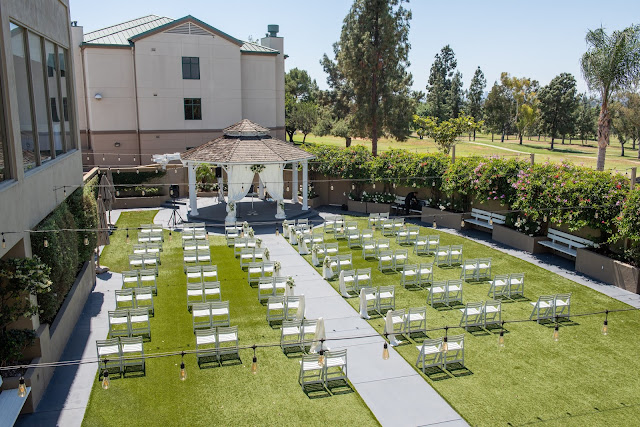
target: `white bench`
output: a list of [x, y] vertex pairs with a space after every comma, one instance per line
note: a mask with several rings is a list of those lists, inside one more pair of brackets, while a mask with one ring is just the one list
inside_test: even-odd
[[506, 216], [496, 213], [473, 208], [471, 214], [472, 218], [468, 219], [464, 219], [465, 223], [469, 223], [478, 226], [492, 230], [494, 223], [499, 224], [505, 224]]
[[539, 244], [546, 247], [564, 253], [573, 257], [576, 257], [577, 252], [577, 248], [593, 247], [596, 244], [590, 240], [566, 233], [560, 231], [555, 229], [549, 228], [546, 236], [551, 240], [540, 241]]

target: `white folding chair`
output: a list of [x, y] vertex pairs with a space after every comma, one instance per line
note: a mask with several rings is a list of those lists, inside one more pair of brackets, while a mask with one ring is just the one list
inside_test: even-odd
[[127, 309], [135, 308], [135, 304], [134, 297], [133, 288], [126, 288], [128, 289], [116, 290], [115, 291], [116, 310]]
[[444, 365], [444, 369], [446, 370], [448, 365], [455, 363], [459, 363], [464, 367], [464, 333], [459, 335], [449, 336], [448, 341], [447, 351], [443, 353]]
[[435, 253], [439, 247], [440, 243], [440, 236], [438, 235], [430, 235], [428, 236], [427, 237], [427, 254], [435, 254]]
[[270, 277], [260, 277], [258, 281], [258, 298], [259, 302], [266, 300], [270, 297], [275, 295], [275, 288], [274, 284], [275, 284], [274, 278]]
[[154, 310], [153, 289], [149, 287], [142, 287], [134, 289], [135, 303], [136, 308], [146, 308], [153, 317], [155, 313]]
[[490, 296], [494, 299], [505, 297], [509, 297], [509, 275], [495, 275], [494, 279], [492, 280], [490, 288], [488, 294]]
[[463, 246], [461, 245], [451, 245], [450, 256], [450, 265], [455, 264], [461, 264], [463, 259]]
[[129, 310], [130, 330], [130, 335], [133, 336], [144, 335], [148, 335], [151, 339], [150, 323], [149, 316], [149, 312], [147, 308], [141, 308]]
[[407, 262], [408, 260], [408, 250], [406, 249], [398, 249], [393, 252], [393, 269], [397, 271], [397, 270], [402, 269]]
[[120, 336], [130, 336], [131, 332], [129, 318], [129, 309], [122, 310], [108, 311], [109, 337], [112, 338]]
[[155, 295], [157, 295], [157, 281], [156, 279], [157, 275], [155, 270], [151, 269], [145, 269], [139, 271], [139, 287], [151, 287]]
[[229, 301], [215, 301], [209, 303], [211, 311], [211, 323], [212, 327], [226, 327], [230, 326], [230, 320]]
[[511, 298], [517, 295], [524, 297], [524, 273], [511, 273], [508, 278], [508, 296]]
[[405, 309], [400, 309], [396, 310], [391, 310], [392, 331], [386, 331], [387, 334], [392, 335], [401, 335], [407, 333], [407, 315]]
[[390, 249], [385, 251], [378, 251], [378, 267], [381, 272], [392, 270], [394, 270], [393, 253]]
[[478, 258], [478, 264], [477, 271], [475, 279], [479, 281], [479, 280], [488, 279], [491, 277], [491, 268], [492, 258]]
[[418, 283], [418, 279], [419, 275], [418, 270], [418, 264], [407, 264], [403, 266], [401, 283], [404, 288], [406, 288], [409, 286], [416, 286]]
[[571, 293], [567, 293], [565, 294], [559, 294], [555, 295], [554, 302], [554, 316], [557, 320], [557, 318], [565, 317], [568, 319], [570, 318], [571, 300]]
[[236, 359], [240, 359], [239, 352], [239, 347], [238, 326], [222, 326], [217, 328], [217, 354], [218, 360], [221, 364], [223, 361], [223, 356], [235, 356]]
[[215, 328], [208, 328], [206, 329], [199, 329], [195, 330], [196, 342], [196, 354], [198, 366], [213, 359], [218, 360], [217, 343], [217, 332]]
[[406, 319], [406, 330], [409, 335], [416, 333], [426, 333], [426, 317], [427, 307], [417, 307], [415, 308], [409, 308]]
[[212, 328], [211, 306], [210, 303], [193, 303], [191, 307], [192, 309], [192, 325], [195, 333], [198, 329], [208, 329]]
[[372, 272], [371, 268], [362, 268], [360, 269], [356, 269], [356, 275], [355, 277], [356, 281], [355, 285], [358, 292], [359, 292], [361, 288], [371, 286], [372, 276]]
[[283, 321], [285, 317], [285, 296], [268, 296], [267, 306], [266, 319], [269, 324], [279, 321]]
[[429, 289], [429, 293], [427, 297], [427, 304], [429, 304], [433, 307], [437, 304], [447, 304], [447, 285], [446, 281], [434, 281]]
[[419, 367], [424, 374], [427, 367], [443, 367], [443, 353], [442, 351], [443, 341], [442, 337], [437, 339], [425, 339], [422, 344], [415, 347], [420, 351], [416, 362], [416, 366]]
[[319, 384], [324, 384], [324, 375], [325, 367], [324, 363], [319, 363], [320, 359], [320, 354], [304, 354], [300, 362], [299, 383], [303, 389], [308, 385]]
[[485, 327], [489, 325], [498, 324], [502, 324], [501, 315], [501, 302], [496, 300], [490, 300], [485, 302], [484, 309], [484, 325]]
[[298, 320], [283, 320], [281, 331], [280, 343], [282, 351], [285, 352], [287, 348], [294, 348], [304, 350], [302, 339], [302, 322]]
[[459, 309], [462, 313], [461, 319], [459, 325], [467, 330], [470, 327], [484, 326], [483, 312], [484, 314], [484, 303], [480, 302], [471, 302], [466, 304], [465, 308]]
[[120, 343], [122, 359], [122, 370], [123, 376], [126, 375], [127, 368], [138, 368], [134, 371], [146, 373], [145, 360], [143, 344], [143, 339], [140, 335], [135, 337], [120, 337]]
[[120, 342], [119, 338], [110, 338], [112, 339], [96, 340], [96, 345], [98, 360], [101, 367], [104, 367], [108, 370], [112, 368], [117, 368], [119, 372], [122, 372], [122, 363]]
[[204, 294], [204, 302], [210, 302], [221, 301], [221, 289], [220, 282], [215, 281], [215, 282], [203, 282], [204, 290], [203, 288]]
[[439, 267], [443, 265], [451, 265], [451, 246], [439, 246], [435, 251], [435, 257], [434, 261], [435, 265]]
[[462, 280], [458, 280], [454, 279], [455, 280], [448, 280], [447, 283], [446, 301], [447, 305], [451, 305], [453, 303], [457, 303], [462, 304], [463, 298], [463, 284]]
[[529, 319], [531, 320], [535, 319], [538, 323], [542, 320], [551, 319], [554, 317], [555, 305], [555, 295], [543, 295], [545, 296], [540, 296], [536, 302], [531, 302], [531, 305], [533, 305], [533, 309]]
[[300, 304], [301, 298], [300, 296], [285, 296], [285, 320], [293, 320], [297, 318], [297, 314], [298, 308]]
[[122, 286], [123, 288], [134, 287], [138, 287], [139, 285], [139, 273], [138, 269], [133, 271], [123, 271], [122, 274]]
[[390, 239], [385, 238], [381, 238], [376, 241], [376, 257], [380, 258], [379, 257], [381, 252], [389, 251], [390, 249]]
[[372, 239], [366, 239], [362, 241], [362, 256], [365, 260], [369, 258], [376, 258], [376, 242]]
[[434, 275], [433, 267], [433, 263], [420, 263], [418, 266], [418, 282], [417, 282], [419, 286], [427, 285], [433, 283], [433, 273]]
[[478, 268], [478, 259], [467, 259], [462, 262], [461, 267], [460, 279], [467, 281], [468, 280], [475, 280], [477, 276]]
[[324, 369], [324, 374], [323, 374], [325, 386], [328, 387], [330, 382], [342, 380], [346, 381], [348, 380], [347, 371], [347, 349], [335, 351], [326, 351], [324, 354], [325, 358]]
[[377, 294], [377, 311], [382, 314], [388, 310], [395, 310], [395, 286], [379, 286]]

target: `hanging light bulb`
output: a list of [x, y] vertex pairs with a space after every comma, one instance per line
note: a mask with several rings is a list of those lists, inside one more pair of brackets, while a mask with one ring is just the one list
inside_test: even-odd
[[127, 227], [126, 242], [127, 244], [130, 243], [129, 229]]
[[321, 367], [325, 366], [324, 365], [324, 359], [325, 361], [324, 355], [324, 351], [322, 348], [319, 352], [318, 365]]
[[172, 231], [170, 228], [169, 233], [169, 239], [171, 242], [172, 238]]
[[136, 160], [136, 156], [134, 156], [133, 159], [134, 163]]
[[465, 225], [465, 221], [463, 220], [461, 220], [461, 227], [463, 228]]
[[393, 186], [394, 190], [396, 187], [396, 183], [394, 182], [392, 186]]
[[255, 375], [256, 374], [258, 369], [256, 353], [256, 346], [255, 343], [252, 347], [254, 352], [253, 356], [251, 369], [251, 373]]
[[442, 351], [446, 353], [447, 351], [448, 353], [448, 338], [446, 334], [444, 338], [443, 337], [443, 342]]
[[105, 368], [104, 369], [102, 384], [101, 385], [104, 390], [108, 390], [110, 388], [110, 384], [109, 373], [107, 369], [107, 364], [108, 360], [106, 359], [105, 358], [104, 364]]
[[146, 194], [144, 188], [141, 193], [142, 196], [146, 196], [144, 195]]
[[376, 185], [374, 181], [372, 188], [373, 187], [374, 190], [376, 187]]
[[120, 162], [121, 160], [120, 156], [119, 155], [117, 160]]
[[491, 225], [493, 225], [493, 220], [491, 219], [489, 219], [489, 225], [493, 226]]
[[436, 185], [435, 180], [433, 180], [432, 183], [432, 187], [435, 187]]
[[548, 216], [545, 214], [543, 217], [543, 222], [547, 223], [546, 222], [548, 221]]
[[157, 174], [158, 174], [158, 170], [156, 167], [155, 172]]
[[598, 212], [596, 211], [594, 215], [595, 219], [598, 219]]
[[63, 194], [65, 198], [67, 196], [66, 187], [67, 186], [63, 186]]
[[352, 190], [355, 190], [355, 186], [356, 185], [352, 184]]
[[140, 172], [139, 169], [136, 169], [136, 173], [138, 176]]
[[187, 379], [187, 375], [184, 360], [184, 353], [183, 351], [181, 355], [182, 357], [180, 368], [180, 372], [179, 377], [181, 381], [185, 381]]
[[388, 360], [390, 356], [388, 348], [388, 343], [385, 341], [383, 345], [383, 349], [382, 358], [384, 360]]
[[279, 230], [276, 226], [275, 233], [276, 234], [274, 235], [279, 236]]
[[176, 167], [174, 170], [175, 175], [176, 173], [177, 175], [178, 170]]
[[558, 342], [559, 340], [559, 326], [556, 319], [556, 323], [554, 329], [553, 336], [553, 340], [554, 342]]
[[209, 236], [207, 232], [205, 232], [205, 240], [209, 240]]
[[88, 162], [90, 158], [88, 154], [86, 158], [87, 160]]
[[332, 183], [330, 186], [331, 191], [335, 190], [334, 189], [334, 187]]
[[103, 163], [105, 160], [105, 156], [103, 153], [102, 159]]
[[437, 224], [435, 219], [434, 218], [433, 224], [433, 228], [436, 229], [437, 229]]
[[286, 191], [289, 192], [290, 190], [290, 188], [287, 184]]
[[22, 374], [19, 380], [18, 391], [18, 397], [22, 398], [26, 397], [27, 393], [25, 381], [23, 374]]
[[45, 237], [43, 242], [43, 246], [46, 248], [48, 248], [49, 245], [47, 237]]
[[119, 197], [120, 195], [120, 191], [118, 190], [116, 190], [116, 196]]
[[502, 328], [501, 328], [498, 340], [498, 347], [500, 350], [504, 349], [505, 345], [504, 330], [504, 320], [502, 323]]
[[117, 174], [120, 174], [120, 169], [117, 169]]
[[6, 249], [6, 241], [4, 236], [4, 232], [2, 232], [2, 249]]
[[87, 246], [89, 245], [89, 239], [87, 235], [85, 235], [84, 240], [84, 245]]
[[605, 313], [605, 318], [601, 331], [604, 336], [608, 335], [608, 310], [606, 310]]

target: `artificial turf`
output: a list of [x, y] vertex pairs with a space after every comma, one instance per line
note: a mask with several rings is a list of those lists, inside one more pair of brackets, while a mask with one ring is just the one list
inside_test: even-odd
[[[640, 331], [640, 311], [629, 311], [609, 314], [609, 335], [603, 336], [600, 331], [605, 315], [575, 317], [569, 322], [561, 322], [559, 342], [552, 341], [553, 324], [543, 325], [531, 321], [505, 324], [506, 347], [500, 351], [497, 344], [499, 329], [474, 331], [465, 334], [465, 369], [446, 372], [432, 370], [425, 378], [471, 425], [518, 425], [543, 423], [547, 425], [637, 425], [640, 419], [640, 376], [636, 375], [640, 368], [640, 340], [636, 337]], [[421, 227], [421, 234], [440, 234], [440, 245], [463, 244], [464, 258], [492, 258], [492, 274], [525, 273], [525, 300], [502, 302], [503, 320], [528, 319], [532, 310], [531, 301], [537, 300], [538, 296], [560, 293], [572, 293], [572, 314], [627, 308], [625, 304], [532, 264], [470, 240], [437, 230]], [[352, 253], [354, 268], [372, 267], [372, 286], [396, 285], [396, 309], [425, 306], [428, 289], [408, 290], [401, 287], [401, 273], [380, 273], [377, 268], [377, 260], [363, 260], [360, 249], [349, 249], [346, 240], [338, 240], [341, 254]], [[427, 309], [427, 329], [459, 324], [461, 316], [458, 308]], [[464, 302], [488, 301], [489, 282], [480, 282], [465, 282], [463, 286]], [[395, 348], [411, 365], [415, 365], [421, 340], [406, 340]], [[435, 268], [434, 281], [460, 278], [460, 267]], [[433, 256], [417, 256], [412, 254], [412, 248], [408, 246], [410, 258], [408, 264], [433, 261]], [[378, 332], [383, 333], [384, 318], [379, 316], [368, 321]], [[348, 216], [346, 220], [357, 220], [360, 229], [367, 228], [367, 220]], [[431, 338], [443, 336], [445, 331], [432, 331], [427, 334]], [[357, 311], [359, 301], [358, 297], [347, 300]], [[331, 234], [325, 234], [325, 242], [336, 242]], [[448, 334], [462, 334], [462, 329], [451, 329]], [[338, 282], [336, 278], [329, 283], [338, 291]], [[383, 237], [380, 231], [375, 231], [375, 238]], [[392, 249], [401, 248], [392, 240]], [[311, 255], [305, 255], [306, 259], [311, 263]]]
[[[298, 384], [299, 357], [286, 357], [279, 347], [257, 349], [258, 375], [251, 375], [252, 349], [241, 350], [241, 364], [199, 369], [194, 355], [186, 355], [187, 381], [179, 381], [180, 356], [147, 359], [146, 375], [138, 377], [112, 378], [110, 390], [103, 390], [96, 378], [83, 422], [84, 426], [219, 425], [378, 425], [377, 420], [357, 393], [334, 394], [328, 397], [313, 399], [307, 396]], [[158, 294], [155, 298], [155, 317], [151, 318], [152, 338], [144, 346], [145, 354], [191, 350], [195, 349], [195, 339], [192, 329], [192, 320], [186, 304], [186, 280], [183, 272], [181, 234], [174, 232], [171, 240], [166, 229], [158, 281]], [[257, 290], [247, 284], [246, 275], [222, 236], [209, 238], [213, 263], [217, 265], [221, 284], [222, 299], [230, 301], [231, 324], [239, 327], [240, 346], [279, 342], [280, 332], [268, 325], [265, 318], [266, 308], [257, 301]], [[111, 235], [111, 244], [102, 252], [101, 263], [116, 272], [127, 270], [128, 257], [137, 238], [137, 228], [140, 224], [151, 223], [157, 211], [124, 212], [117, 221], [118, 230]], [[126, 242], [126, 227], [130, 227], [130, 243]], [[115, 298], [109, 292], [104, 298]]]

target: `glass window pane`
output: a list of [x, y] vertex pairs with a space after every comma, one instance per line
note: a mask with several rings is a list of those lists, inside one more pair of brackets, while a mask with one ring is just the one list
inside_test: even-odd
[[49, 124], [47, 108], [47, 100], [44, 75], [45, 71], [42, 60], [41, 37], [29, 32], [28, 36], [32, 81], [34, 105], [36, 116], [36, 127], [38, 134], [38, 142], [40, 154], [40, 161], [43, 163], [51, 159], [51, 135], [49, 129]]
[[70, 74], [62, 71], [66, 70], [67, 58], [67, 50], [59, 47], [60, 54], [59, 57], [59, 63], [61, 79], [61, 89], [63, 101], [63, 108], [64, 128], [66, 147], [66, 151], [76, 148], [74, 140], [75, 135], [72, 131], [73, 125], [73, 117], [68, 110], [72, 106], [68, 106], [66, 102], [71, 93], [70, 87], [71, 83]]
[[59, 107], [60, 101], [57, 82], [57, 70], [55, 58], [55, 49], [53, 44], [45, 39], [45, 52], [47, 57], [48, 75], [47, 83], [51, 105], [51, 112], [53, 124], [53, 137], [55, 153], [58, 155], [64, 153], [63, 148], [60, 122], [59, 117], [60, 108]]
[[36, 166], [36, 160], [34, 150], [34, 145], [33, 130], [31, 114], [31, 104], [29, 94], [29, 89], [24, 41], [25, 30], [11, 22], [10, 26], [13, 61], [19, 114], [20, 130], [23, 159], [23, 166], [24, 170], [28, 170]]

